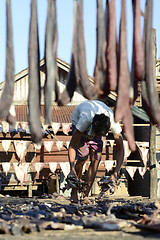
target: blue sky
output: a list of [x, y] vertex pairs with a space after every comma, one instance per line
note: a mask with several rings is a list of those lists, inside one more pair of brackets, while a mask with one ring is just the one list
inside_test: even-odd
[[[14, 52], [15, 66], [15, 74], [19, 72], [28, 67], [28, 42], [29, 30], [30, 8], [30, 0], [11, 0], [12, 13], [13, 33]], [[57, 0], [57, 9], [58, 31], [58, 46], [57, 57], [69, 63], [70, 63], [72, 42], [72, 34], [73, 12], [73, 0]], [[95, 63], [96, 51], [96, 0], [84, 0], [84, 20], [86, 51], [87, 69], [89, 75], [93, 76], [93, 72]], [[5, 49], [6, 41], [6, 4], [5, 6], [6, 0], [0, 0], [0, 67], [0, 82], [4, 80], [5, 76], [5, 55], [6, 47]], [[40, 54], [41, 60], [44, 56], [44, 46], [45, 28], [47, 13], [47, 0], [37, 0], [38, 6], [38, 18], [39, 32], [40, 50]], [[127, 25], [128, 41], [127, 45], [128, 51], [128, 55], [129, 67], [131, 64], [132, 42], [132, 6], [131, 4], [132, 0], [126, 0], [127, 6]], [[159, 18], [160, 0], [154, 0], [153, 17], [153, 27], [156, 28], [157, 38], [157, 58], [160, 58], [160, 22]], [[120, 0], [116, 0], [117, 33], [118, 38], [119, 27], [120, 13]], [[141, 7], [142, 11], [144, 10], [145, 0], [141, 0]], [[103, 0], [104, 6], [106, 0]]]

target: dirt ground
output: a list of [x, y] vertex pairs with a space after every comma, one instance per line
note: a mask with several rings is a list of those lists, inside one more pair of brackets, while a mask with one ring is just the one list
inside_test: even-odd
[[[132, 238], [132, 240], [151, 239], [160, 239], [160, 233], [158, 233], [146, 230], [139, 229], [134, 226], [126, 227], [118, 231], [106, 231], [94, 228], [84, 228], [79, 230], [73, 229], [75, 230], [43, 230], [39, 232], [33, 232], [28, 234], [18, 235], [4, 234], [0, 234], [0, 239], [8, 240], [15, 239], [19, 240], [23, 239], [28, 240], [39, 240], [47, 238], [48, 240], [52, 239], [56, 240], [71, 239], [69, 240], [76, 239], [90, 239], [94, 240], [99, 239], [104, 240], [102, 239], [109, 240], [117, 240], [117, 238], [120, 240], [128, 240]], [[58, 206], [62, 206], [66, 209], [70, 207], [75, 207], [77, 206], [72, 206], [68, 198], [62, 198], [57, 196], [52, 198], [27, 198], [11, 197], [7, 197], [3, 196], [5, 197], [0, 197], [0, 209], [3, 209], [3, 205], [10, 204], [16, 208], [19, 204], [25, 205], [23, 204], [27, 202], [29, 204], [36, 200], [39, 204], [55, 204]], [[123, 202], [124, 205], [131, 202], [136, 204], [137, 203], [145, 204], [146, 205], [152, 203], [148, 198], [135, 197], [119, 198], [113, 197], [109, 197], [104, 201], [112, 202], [112, 204], [119, 202], [119, 203]], [[87, 211], [93, 210], [91, 206]], [[90, 200], [94, 200], [93, 196]]]
[[[117, 240], [117, 238], [120, 240], [141, 240], [145, 238], [146, 240], [150, 239], [160, 239], [160, 234], [143, 233], [137, 232], [139, 231], [125, 232], [114, 232], [102, 231], [98, 231], [91, 229], [83, 229], [85, 230], [71, 231], [62, 231], [58, 230], [54, 231], [46, 231], [39, 233], [33, 233], [28, 235], [20, 236], [16, 236], [16, 240], [24, 240], [22, 239], [29, 240], [44, 240], [45, 238], [49, 240], [69, 240], [67, 239], [74, 240], [78, 240], [83, 239], [88, 240], [92, 239], [93, 240]], [[8, 240], [12, 240], [15, 239], [15, 236], [9, 235], [2, 235], [1, 234], [0, 239]]]

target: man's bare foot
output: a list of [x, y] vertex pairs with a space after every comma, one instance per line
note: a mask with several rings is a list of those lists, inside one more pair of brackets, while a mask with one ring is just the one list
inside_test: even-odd
[[93, 203], [87, 198], [89, 197], [84, 197], [81, 201], [81, 203], [88, 205], [93, 205]]

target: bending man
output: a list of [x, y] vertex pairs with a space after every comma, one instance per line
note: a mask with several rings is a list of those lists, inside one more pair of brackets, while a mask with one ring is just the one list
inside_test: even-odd
[[[111, 176], [111, 179], [115, 180], [121, 167], [123, 162], [124, 154], [123, 141], [121, 133], [122, 130], [120, 124], [114, 122], [114, 116], [112, 110], [104, 103], [100, 101], [96, 100], [87, 100], [78, 105], [74, 110], [71, 118], [72, 120], [72, 130], [73, 134], [70, 143], [68, 151], [68, 155], [70, 164], [70, 171], [69, 175], [75, 175], [81, 179], [83, 166], [89, 156], [90, 158], [90, 165], [87, 172], [86, 179], [85, 179], [88, 184], [87, 190], [85, 191], [83, 200], [85, 203], [89, 203], [88, 196], [91, 189], [93, 183], [95, 179], [99, 164], [102, 157], [103, 144], [102, 140], [102, 136], [106, 136], [109, 130], [111, 130], [114, 136], [115, 141], [117, 149], [116, 166], [114, 172]], [[71, 198], [71, 202], [78, 202], [78, 197], [76, 189], [72, 189]], [[77, 160], [75, 165], [75, 159]]]

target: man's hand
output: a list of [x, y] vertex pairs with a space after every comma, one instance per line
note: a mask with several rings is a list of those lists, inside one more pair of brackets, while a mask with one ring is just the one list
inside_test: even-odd
[[110, 177], [110, 179], [116, 181], [117, 179], [118, 174], [117, 173], [113, 173]]
[[68, 175], [67, 177], [70, 176], [68, 177], [72, 176], [76, 176], [74, 177], [78, 178], [75, 170], [76, 169], [72, 169]]
[[98, 199], [101, 199], [108, 190], [109, 192], [109, 194], [113, 194], [115, 191], [115, 187], [116, 181], [111, 179], [109, 176], [105, 176], [103, 177], [102, 177], [100, 181], [99, 180], [98, 184], [101, 189], [100, 193], [99, 194]]
[[66, 179], [66, 184], [64, 188], [60, 190], [64, 191], [63, 192], [67, 189], [71, 189], [69, 188], [76, 189], [79, 193], [81, 192], [85, 192], [83, 191], [87, 189], [85, 188], [89, 185], [84, 181], [81, 181], [83, 180], [77, 178], [74, 173], [72, 174], [73, 173], [69, 173]]

